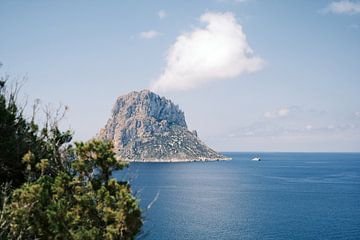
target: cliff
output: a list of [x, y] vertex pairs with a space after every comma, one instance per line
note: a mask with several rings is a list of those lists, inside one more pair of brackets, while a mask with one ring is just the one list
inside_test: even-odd
[[99, 132], [99, 138], [105, 140], [109, 140], [113, 142], [118, 156], [126, 160], [143, 161], [193, 161], [222, 160], [227, 158], [208, 147], [198, 138], [196, 131], [191, 132], [187, 128], [184, 114], [177, 106], [167, 99], [147, 90], [143, 90], [139, 92], [132, 92], [124, 96], [118, 97], [113, 107], [111, 116], [104, 128]]

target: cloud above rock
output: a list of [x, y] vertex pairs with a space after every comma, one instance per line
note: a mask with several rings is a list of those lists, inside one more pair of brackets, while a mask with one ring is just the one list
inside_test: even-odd
[[247, 41], [246, 36], [241, 25], [236, 20], [235, 16], [229, 12], [224, 13], [212, 12], [207, 12], [200, 17], [200, 22], [206, 24], [204, 28], [195, 28], [193, 31], [184, 33], [177, 37], [176, 41], [170, 48], [166, 56], [166, 65], [164, 71], [157, 80], [152, 83], [151, 90], [158, 92], [186, 90], [193, 89], [213, 81], [231, 79], [242, 75], [260, 70], [264, 66], [264, 61], [259, 57], [255, 56]]

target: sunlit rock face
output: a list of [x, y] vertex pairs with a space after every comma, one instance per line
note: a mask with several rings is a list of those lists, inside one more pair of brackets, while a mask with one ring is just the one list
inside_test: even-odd
[[147, 90], [143, 90], [139, 92], [132, 92], [124, 96], [118, 97], [113, 107], [111, 116], [104, 128], [99, 132], [99, 138], [105, 140], [111, 140], [114, 144], [115, 150], [118, 156], [126, 160], [145, 161], [187, 161], [210, 160], [217, 160], [226, 159], [225, 157], [211, 149], [201, 142], [197, 135], [196, 131], [191, 132], [187, 128], [184, 114], [177, 106], [167, 99]]

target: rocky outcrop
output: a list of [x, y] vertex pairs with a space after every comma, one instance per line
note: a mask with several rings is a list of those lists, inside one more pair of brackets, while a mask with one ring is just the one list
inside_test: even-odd
[[167, 99], [147, 90], [143, 90], [139, 92], [132, 92], [124, 96], [118, 97], [112, 109], [112, 114], [105, 127], [99, 132], [99, 138], [105, 140], [109, 140], [113, 142], [118, 156], [126, 160], [143, 161], [192, 161], [221, 160], [227, 158], [211, 149], [201, 142], [197, 135], [196, 131], [192, 132], [188, 130], [184, 115], [177, 105]]

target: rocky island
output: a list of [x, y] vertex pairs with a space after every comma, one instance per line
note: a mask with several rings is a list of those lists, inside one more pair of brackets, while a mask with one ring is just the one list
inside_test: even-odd
[[189, 131], [187, 125], [183, 111], [176, 105], [169, 100], [154, 93], [148, 90], [143, 90], [139, 92], [132, 92], [126, 95], [118, 97], [112, 109], [112, 113], [104, 128], [100, 130], [98, 137], [103, 140], [112, 141], [114, 145], [117, 156], [122, 159], [129, 161], [158, 162], [208, 161], [223, 160], [231, 159], [218, 153], [205, 145], [198, 137], [196, 131]]

